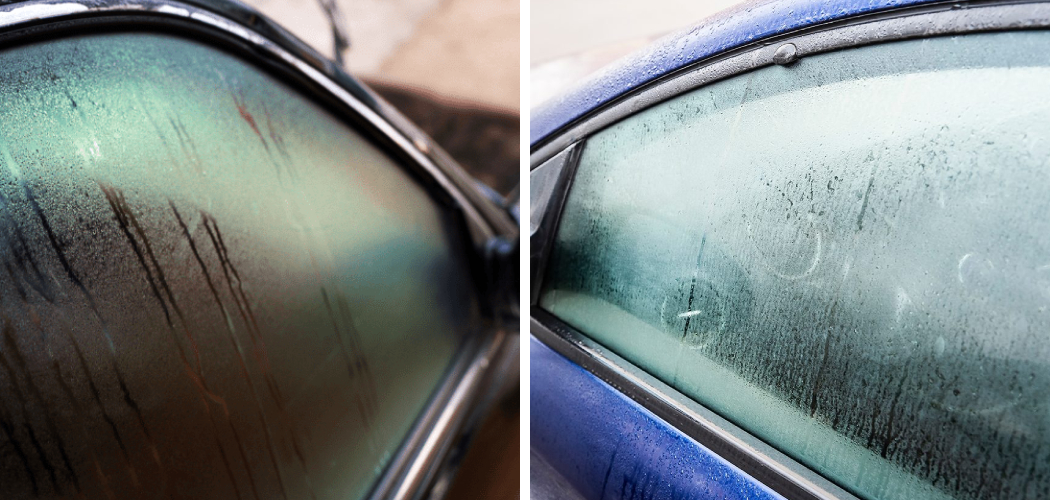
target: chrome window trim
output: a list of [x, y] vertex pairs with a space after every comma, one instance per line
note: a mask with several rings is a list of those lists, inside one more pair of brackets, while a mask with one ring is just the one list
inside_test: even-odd
[[487, 382], [506, 374], [507, 366], [516, 366], [513, 362], [518, 355], [515, 343], [519, 336], [499, 329], [494, 336], [475, 337], [474, 341], [461, 352], [446, 375], [445, 381], [437, 390], [391, 460], [368, 496], [369, 500], [392, 499], [403, 500], [420, 499], [441, 473], [443, 460], [466, 432], [465, 428], [479, 425], [482, 411], [493, 403], [493, 398], [502, 388]]
[[[221, 0], [190, 0], [186, 3], [169, 0], [39, 0], [0, 5], [0, 35], [7, 35], [16, 30], [29, 29], [34, 41], [46, 40], [51, 28], [65, 22], [87, 19], [113, 21], [112, 25], [143, 31], [133, 20], [177, 20], [204, 30], [216, 30], [250, 47], [256, 54], [317, 86], [368, 124], [373, 130], [364, 132], [378, 133], [405, 154], [415, 164], [403, 165], [433, 180], [462, 213], [478, 257], [493, 238], [517, 236], [517, 227], [508, 215], [473, 189], [473, 181], [429, 138], [380, 97], [257, 12], [242, 4]], [[516, 355], [517, 351], [506, 347], [519, 336], [506, 333], [502, 326], [487, 322], [489, 330], [467, 338], [417, 418], [366, 497], [370, 499], [419, 499], [431, 485], [453, 447], [466, 445], [462, 438], [479, 420], [478, 415], [491, 405], [493, 393], [499, 389], [490, 379], [506, 376], [507, 357]]]
[[[568, 125], [531, 150], [530, 171], [560, 154], [573, 150], [577, 160], [572, 166], [570, 176], [575, 174], [579, 155], [588, 137], [629, 116], [702, 86], [774, 64], [790, 64], [810, 55], [863, 46], [912, 39], [986, 32], [1050, 28], [1050, 3], [1046, 0], [945, 2], [852, 17], [757, 41], [749, 45], [696, 63], [646, 85], [585, 116], [581, 121]], [[542, 342], [608, 383], [633, 400], [787, 498], [826, 499], [856, 499], [854, 495], [804, 465], [782, 453], [619, 356], [537, 306], [543, 274], [534, 272], [531, 293], [530, 332]], [[571, 177], [558, 185], [551, 201], [537, 231], [542, 241], [533, 242], [532, 264], [545, 267], [572, 182]], [[788, 44], [794, 45], [794, 57], [784, 59], [777, 51]]]

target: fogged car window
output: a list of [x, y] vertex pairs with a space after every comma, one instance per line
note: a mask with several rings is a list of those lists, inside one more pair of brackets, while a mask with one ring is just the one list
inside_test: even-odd
[[543, 307], [676, 388], [866, 498], [1040, 498], [1050, 494], [1050, 197], [1050, 36], [1042, 31], [931, 39], [873, 46], [806, 58], [791, 67], [772, 66], [711, 85], [659, 105], [599, 133], [587, 142], [563, 215], [541, 301]]
[[382, 471], [442, 377], [463, 337], [477, 326], [477, 308], [453, 224], [411, 178], [361, 136], [288, 87], [230, 55], [185, 39], [143, 34], [113, 34], [60, 40], [0, 52], [0, 491], [3, 498], [360, 498]]

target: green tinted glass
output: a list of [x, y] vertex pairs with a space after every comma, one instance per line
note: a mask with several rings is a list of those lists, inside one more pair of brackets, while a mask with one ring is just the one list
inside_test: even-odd
[[701, 88], [628, 118], [588, 139], [562, 218], [541, 298], [541, 306], [679, 390], [865, 498], [1032, 498], [1050, 496], [1050, 198], [1050, 35], [1042, 31], [928, 39], [864, 47], [808, 57], [789, 67], [771, 66]]
[[361, 498], [383, 470], [442, 377], [464, 336], [477, 328], [478, 312], [455, 224], [405, 172], [358, 133], [282, 83], [224, 52], [176, 37], [140, 34], [110, 34], [72, 38], [9, 49], [0, 54], [0, 323], [0, 497], [123, 498]]

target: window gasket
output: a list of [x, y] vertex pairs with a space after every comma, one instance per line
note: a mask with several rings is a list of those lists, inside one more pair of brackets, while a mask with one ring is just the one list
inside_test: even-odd
[[[746, 46], [698, 62], [655, 81], [617, 99], [563, 129], [531, 150], [530, 171], [571, 148], [577, 150], [569, 179], [557, 184], [550, 203], [541, 220], [550, 224], [540, 229], [546, 236], [531, 259], [545, 267], [578, 163], [579, 151], [590, 136], [628, 117], [685, 93], [722, 80], [775, 64], [792, 64], [799, 59], [818, 54], [876, 44], [944, 36], [1050, 28], [1050, 3], [1045, 0], [943, 2], [853, 17], [760, 40]], [[616, 388], [627, 396], [779, 493], [790, 499], [834, 498], [855, 499], [854, 495], [804, 465], [782, 453], [587, 337], [548, 312], [536, 306], [544, 275], [533, 273], [530, 332], [542, 342]], [[778, 48], [794, 45], [794, 57], [788, 60], [775, 60]]]

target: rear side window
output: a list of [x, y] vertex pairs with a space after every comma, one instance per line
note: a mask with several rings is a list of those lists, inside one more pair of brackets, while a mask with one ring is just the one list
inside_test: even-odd
[[138, 498], [144, 495], [189, 498], [361, 498], [370, 490], [437, 386], [463, 340], [479, 327], [476, 300], [463, 257], [459, 227], [403, 169], [358, 133], [286, 85], [229, 54], [189, 40], [152, 34], [110, 34], [70, 38], [5, 50], [0, 57], [0, 494], [3, 498]]
[[865, 498], [1029, 498], [1050, 496], [1050, 199], [1050, 36], [1044, 32], [1017, 32], [927, 39], [864, 47], [808, 57], [789, 67], [772, 66], [713, 84], [653, 107], [597, 134], [587, 141], [561, 220], [539, 305], [716, 412]]

